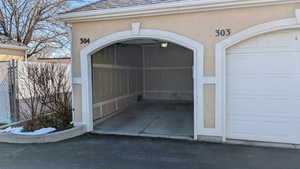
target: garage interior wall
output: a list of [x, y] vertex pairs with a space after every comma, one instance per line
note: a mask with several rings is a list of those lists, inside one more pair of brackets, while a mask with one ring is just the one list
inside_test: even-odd
[[92, 55], [93, 75], [93, 108], [94, 120], [100, 119], [112, 113], [121, 111], [128, 107], [131, 104], [137, 101], [137, 96], [139, 95], [143, 96], [143, 99], [158, 100], [168, 100], [193, 101], [193, 80], [192, 76], [193, 56], [193, 51], [169, 42], [167, 48], [162, 48], [159, 42], [156, 44], [147, 44], [143, 45], [131, 44], [114, 44], [103, 49]]
[[169, 43], [167, 48], [163, 48], [159, 45], [147, 45], [143, 47], [144, 51], [144, 73], [145, 77], [144, 92], [144, 99], [153, 99], [176, 100], [186, 100], [193, 101], [193, 79], [192, 75], [193, 59], [193, 52], [190, 50], [172, 43]]
[[130, 104], [128, 103], [136, 100], [136, 96], [142, 93], [142, 48], [136, 45], [112, 45], [101, 50], [92, 56], [93, 70], [93, 96], [94, 120], [99, 119], [112, 113], [126, 108]]

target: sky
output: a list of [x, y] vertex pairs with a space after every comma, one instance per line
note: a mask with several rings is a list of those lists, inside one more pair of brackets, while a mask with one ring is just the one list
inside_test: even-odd
[[98, 1], [96, 0], [81, 0], [84, 2], [72, 2], [71, 5], [72, 8], [76, 8], [90, 3]]

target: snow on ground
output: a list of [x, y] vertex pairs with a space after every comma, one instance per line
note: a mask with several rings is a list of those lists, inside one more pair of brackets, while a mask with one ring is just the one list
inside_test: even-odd
[[19, 135], [24, 135], [33, 136], [47, 134], [51, 132], [53, 132], [57, 129], [53, 128], [44, 128], [31, 132], [22, 132], [23, 128], [24, 127], [18, 127], [12, 128], [14, 127], [9, 127], [3, 130], [0, 130], [0, 133], [9, 133]]

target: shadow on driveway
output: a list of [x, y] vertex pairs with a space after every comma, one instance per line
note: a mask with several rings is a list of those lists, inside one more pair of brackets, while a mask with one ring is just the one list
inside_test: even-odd
[[29, 144], [25, 145], [7, 144], [0, 144], [0, 169], [300, 169], [300, 150], [294, 150], [275, 148], [247, 147], [247, 146], [228, 145], [183, 141], [147, 138], [115, 136], [108, 136], [92, 135], [88, 134], [77, 138], [58, 143], [44, 144]]

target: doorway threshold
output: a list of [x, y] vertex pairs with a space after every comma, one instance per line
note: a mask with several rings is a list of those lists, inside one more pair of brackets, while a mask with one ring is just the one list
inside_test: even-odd
[[159, 134], [142, 133], [129, 133], [123, 132], [111, 131], [107, 131], [95, 130], [91, 132], [92, 134], [109, 135], [127, 136], [142, 137], [157, 138], [170, 139], [179, 140], [183, 140], [196, 141], [192, 138], [194, 137], [182, 136], [174, 136]]

